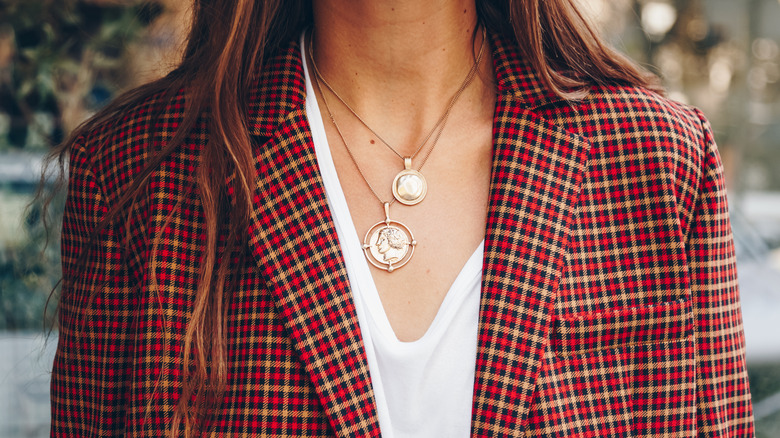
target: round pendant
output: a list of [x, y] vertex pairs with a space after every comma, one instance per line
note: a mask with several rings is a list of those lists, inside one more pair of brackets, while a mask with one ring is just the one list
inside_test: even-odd
[[363, 250], [369, 262], [376, 267], [391, 272], [405, 265], [411, 258], [417, 243], [408, 227], [398, 221], [387, 220], [378, 223], [369, 229], [364, 239]]
[[397, 174], [393, 181], [392, 190], [394, 198], [401, 203], [407, 205], [415, 205], [421, 202], [424, 198], [427, 192], [427, 183], [423, 175], [418, 171], [411, 169], [404, 169]]

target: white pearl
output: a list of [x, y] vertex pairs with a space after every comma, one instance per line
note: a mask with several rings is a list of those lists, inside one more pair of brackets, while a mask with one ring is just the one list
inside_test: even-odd
[[422, 195], [423, 187], [423, 181], [416, 175], [409, 174], [399, 177], [397, 184], [397, 191], [400, 197], [408, 201], [413, 201]]

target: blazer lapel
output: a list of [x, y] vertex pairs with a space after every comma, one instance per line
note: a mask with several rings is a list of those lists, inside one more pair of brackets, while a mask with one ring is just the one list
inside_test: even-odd
[[473, 436], [522, 436], [542, 357], [549, 341], [553, 306], [568, 243], [570, 222], [576, 203], [589, 148], [587, 141], [544, 120], [528, 108], [551, 102], [556, 97], [547, 93], [533, 74], [500, 39], [494, 39], [494, 57], [499, 93], [494, 122], [494, 151], [484, 264], [472, 430]]
[[279, 312], [304, 365], [310, 376], [337, 436], [379, 436], [379, 429], [367, 362], [344, 264], [320, 175], [305, 113], [305, 90], [298, 46], [296, 45], [271, 62], [259, 83], [250, 113], [250, 129], [262, 143], [255, 152], [257, 181], [250, 224], [250, 248], [267, 281], [267, 288], [274, 295]]

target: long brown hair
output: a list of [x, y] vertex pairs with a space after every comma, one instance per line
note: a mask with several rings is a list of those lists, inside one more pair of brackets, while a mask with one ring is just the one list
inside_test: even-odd
[[[246, 91], [263, 67], [265, 60], [311, 24], [311, 0], [194, 0], [192, 24], [182, 62], [173, 72], [163, 78], [122, 95], [75, 131], [68, 140], [53, 150], [51, 157], [62, 165], [73, 142], [152, 95], [174, 96], [179, 90], [186, 90], [187, 104], [183, 120], [173, 138], [146, 162], [142, 171], [119, 197], [93, 234], [110, 224], [129, 224], [139, 196], [143, 194], [150, 176], [164, 159], [182, 144], [202, 114], [208, 114], [209, 141], [201, 150], [200, 162], [210, 164], [199, 169], [195, 183], [205, 216], [206, 232], [205, 250], [191, 317], [183, 340], [182, 367], [186, 370], [179, 401], [174, 410], [169, 436], [197, 436], [221, 396], [226, 379], [225, 301], [232, 257], [224, 257], [241, 246], [240, 237], [248, 224], [252, 187], [255, 177], [249, 136], [246, 125]], [[593, 84], [624, 84], [658, 89], [656, 78], [605, 45], [572, 0], [476, 0], [479, 22], [490, 31], [515, 40], [520, 51], [550, 90], [567, 99], [576, 99]], [[226, 209], [227, 195], [226, 180], [234, 181], [234, 205]], [[221, 225], [226, 223], [233, 232], [220, 242]], [[151, 248], [156, 247], [162, 237], [154, 236]]]

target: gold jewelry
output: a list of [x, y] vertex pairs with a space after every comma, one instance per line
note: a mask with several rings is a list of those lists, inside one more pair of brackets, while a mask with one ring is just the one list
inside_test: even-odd
[[[331, 93], [376, 137], [397, 156], [403, 160], [404, 168], [395, 177], [391, 186], [394, 199], [406, 205], [415, 205], [423, 201], [427, 193], [427, 182], [420, 171], [434, 149], [443, 130], [451, 110], [459, 98], [471, 82], [475, 76], [484, 52], [486, 37], [486, 29], [482, 27], [482, 40], [479, 52], [471, 69], [450, 101], [444, 112], [411, 156], [405, 157], [385, 140], [343, 99], [320, 73], [313, 55], [313, 30], [310, 35], [309, 44], [309, 56], [318, 81], [322, 82]], [[412, 162], [438, 128], [438, 133], [435, 137], [431, 146], [417, 169], [413, 169]], [[320, 93], [324, 96], [320, 87]]]
[[[484, 51], [486, 32], [483, 27], [483, 38], [479, 53], [474, 64], [458, 90], [451, 99], [445, 111], [415, 152], [409, 157], [404, 157], [374, 131], [333, 89], [320, 74], [313, 56], [313, 34], [309, 38], [309, 57], [312, 62], [316, 84], [331, 121], [344, 145], [347, 153], [358, 172], [374, 196], [383, 204], [386, 219], [373, 225], [365, 235], [362, 248], [367, 259], [373, 266], [391, 272], [406, 265], [411, 258], [417, 243], [410, 229], [403, 223], [390, 219], [390, 206], [397, 200], [406, 205], [415, 205], [423, 200], [427, 191], [427, 183], [419, 171], [425, 163], [438, 142], [452, 107], [474, 78]], [[327, 98], [323, 92], [321, 82], [325, 84], [329, 91], [368, 129], [383, 143], [398, 156], [404, 160], [404, 169], [397, 174], [393, 182], [392, 189], [394, 198], [390, 202], [384, 201], [373, 188], [360, 167], [332, 113]], [[418, 170], [412, 168], [412, 160], [420, 151], [435, 131], [436, 135]]]
[[411, 258], [417, 243], [412, 234], [411, 230], [403, 223], [391, 220], [389, 214], [390, 203], [385, 202], [383, 206], [385, 211], [385, 220], [375, 224], [366, 233], [362, 247], [368, 261], [377, 268], [384, 269], [391, 273], [395, 270], [405, 265]]

